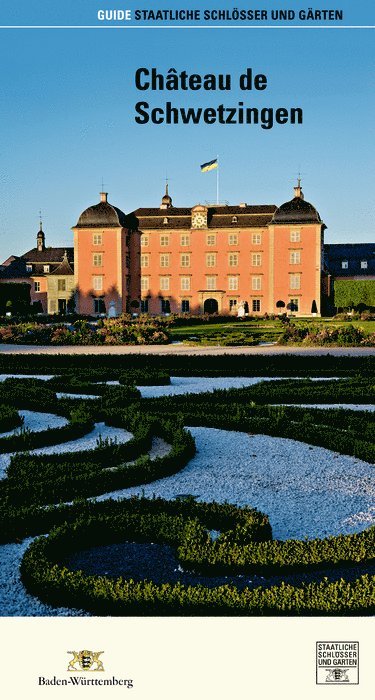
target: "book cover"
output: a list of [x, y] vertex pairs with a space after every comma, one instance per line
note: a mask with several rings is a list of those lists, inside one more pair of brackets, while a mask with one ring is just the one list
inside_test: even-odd
[[[300, 293], [300, 269], [292, 272], [287, 293], [279, 279], [287, 254], [292, 265], [306, 264], [326, 246], [324, 255], [334, 257], [334, 246], [364, 244], [355, 281], [372, 265], [374, 228], [374, 8], [370, 0], [341, 0], [337, 7], [326, 2], [260, 0], [235, 6], [227, 0], [183, 3], [94, 0], [3, 0], [0, 18], [2, 80], [0, 86], [0, 198], [2, 218], [0, 236], [2, 271], [31, 249], [58, 251], [59, 261], [43, 259], [43, 268], [58, 264], [58, 274], [79, 289], [77, 310], [82, 314], [155, 313], [276, 313], [282, 309], [315, 317], [335, 309], [321, 306], [321, 269], [312, 272], [307, 300]], [[368, 615], [342, 615], [271, 614], [263, 616], [214, 615], [100, 616], [64, 609], [51, 616], [25, 604], [6, 609], [1, 621], [3, 685], [8, 693], [38, 698], [92, 692], [107, 698], [125, 693], [137, 700], [201, 697], [250, 697], [254, 694], [317, 698], [323, 685], [336, 685], [335, 698], [342, 694], [341, 685], [355, 686], [356, 698], [368, 698], [372, 684], [371, 641], [374, 620]], [[119, 246], [106, 273], [114, 289], [125, 288], [129, 306], [122, 306], [117, 290], [103, 302], [103, 274], [85, 271], [84, 231], [93, 235], [93, 265], [100, 268], [101, 221], [90, 218], [109, 203], [117, 225], [126, 227], [135, 215], [144, 232], [160, 237], [158, 292], [149, 294], [148, 247], [136, 249], [143, 269], [129, 286], [118, 265]], [[256, 232], [252, 234], [250, 292], [244, 297], [236, 268], [242, 266], [237, 234], [243, 218], [246, 227], [269, 225], [273, 241], [266, 250]], [[314, 231], [314, 243], [308, 251], [299, 247], [299, 227], [295, 225], [284, 251], [278, 247], [277, 228], [292, 222], [296, 207]], [[47, 313], [67, 313], [71, 289], [62, 285], [43, 300], [38, 280], [33, 287], [33, 300]], [[9, 562], [14, 553], [11, 546], [4, 550], [2, 588], [7, 602], [22, 583]], [[208, 225], [211, 220], [229, 232], [226, 271], [216, 270], [217, 242]], [[181, 266], [175, 291], [168, 230], [178, 231], [178, 254]], [[194, 259], [189, 233], [204, 233], [206, 247]], [[202, 284], [193, 286], [204, 265], [207, 269]], [[233, 442], [232, 455], [235, 463], [240, 448]], [[267, 259], [267, 278], [258, 270]], [[346, 255], [337, 262], [345, 271]], [[285, 495], [285, 508], [294, 508]], [[374, 513], [369, 495], [368, 514]]]

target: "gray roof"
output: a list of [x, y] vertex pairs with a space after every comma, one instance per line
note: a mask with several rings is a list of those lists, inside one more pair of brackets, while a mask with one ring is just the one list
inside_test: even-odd
[[[375, 277], [375, 243], [355, 243], [351, 244], [324, 244], [324, 259], [325, 267], [330, 274], [336, 277]], [[367, 261], [367, 268], [362, 268], [361, 263]], [[342, 262], [348, 262], [348, 267], [342, 268]]]
[[[207, 221], [208, 229], [213, 228], [244, 227], [264, 227], [270, 222], [276, 209], [276, 205], [261, 205], [255, 206], [247, 205], [243, 207], [239, 206], [208, 206]], [[167, 209], [151, 208], [139, 208], [132, 214], [136, 217], [138, 224], [138, 228], [142, 230], [153, 229], [191, 229], [191, 218], [192, 212], [191, 208], [171, 207]], [[237, 222], [232, 221], [233, 217], [237, 217]], [[168, 219], [168, 223], [164, 224], [164, 219]]]

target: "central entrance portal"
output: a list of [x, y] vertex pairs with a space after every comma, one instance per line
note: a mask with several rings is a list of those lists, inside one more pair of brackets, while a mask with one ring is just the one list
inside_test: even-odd
[[205, 300], [204, 305], [204, 313], [213, 314], [218, 312], [218, 303], [216, 299], [210, 298]]

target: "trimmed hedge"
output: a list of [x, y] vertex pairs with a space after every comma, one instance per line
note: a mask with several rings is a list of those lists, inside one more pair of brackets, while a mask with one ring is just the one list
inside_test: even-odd
[[[24, 420], [23, 418], [14, 407], [8, 405], [0, 404], [0, 433], [8, 432], [14, 429], [23, 425]], [[0, 440], [2, 439], [0, 436]]]
[[[56, 528], [47, 538], [41, 537], [30, 545], [24, 556], [21, 567], [22, 580], [29, 590], [50, 604], [67, 605], [82, 608], [101, 615], [172, 615], [176, 613], [186, 615], [234, 615], [303, 614], [307, 615], [370, 614], [375, 610], [375, 577], [363, 576], [353, 582], [339, 581], [330, 584], [326, 578], [323, 582], [297, 586], [283, 584], [266, 589], [260, 587], [254, 590], [245, 589], [241, 591], [235, 586], [227, 585], [211, 588], [200, 585], [193, 586], [165, 583], [157, 585], [150, 581], [135, 582], [129, 579], [85, 575], [82, 571], [71, 571], [64, 563], [68, 554], [81, 548], [94, 541], [98, 544], [110, 543], [128, 540], [162, 542], [176, 545], [179, 540], [190, 546], [198, 546], [209, 537], [198, 520], [184, 519], [184, 515], [167, 512], [145, 512], [147, 506], [143, 500], [143, 513], [120, 513], [118, 503], [115, 513], [97, 516], [82, 517], [72, 523]], [[265, 542], [253, 546], [266, 549], [269, 543]], [[227, 533], [229, 540], [233, 540], [233, 534]]]

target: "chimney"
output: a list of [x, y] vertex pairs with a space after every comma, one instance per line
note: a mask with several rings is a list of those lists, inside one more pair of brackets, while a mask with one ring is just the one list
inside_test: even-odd
[[104, 192], [101, 192], [100, 194], [101, 202], [103, 202], [107, 203], [107, 201], [108, 193]]

